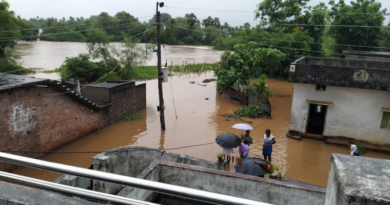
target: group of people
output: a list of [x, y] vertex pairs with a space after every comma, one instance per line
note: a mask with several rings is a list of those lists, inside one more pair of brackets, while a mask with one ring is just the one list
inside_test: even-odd
[[[263, 148], [263, 152], [264, 160], [272, 161], [271, 154], [272, 156], [272, 147], [276, 142], [276, 141], [275, 137], [271, 134], [271, 130], [267, 129], [266, 131], [265, 129]], [[253, 139], [250, 135], [250, 131], [246, 129], [246, 133], [243, 135], [241, 135], [241, 144], [239, 148], [239, 154], [242, 159], [246, 159], [248, 156], [250, 149], [251, 144], [253, 144]], [[233, 149], [226, 148], [222, 148], [222, 154], [224, 154], [228, 156], [230, 156], [233, 151]]]

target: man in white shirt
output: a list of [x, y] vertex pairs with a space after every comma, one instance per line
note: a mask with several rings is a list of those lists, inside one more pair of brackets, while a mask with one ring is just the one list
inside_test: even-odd
[[233, 148], [226, 148], [222, 147], [222, 151], [220, 152], [225, 155], [226, 155], [225, 160], [226, 163], [228, 161], [228, 157], [229, 155], [229, 160], [230, 162], [231, 155], [233, 151]]

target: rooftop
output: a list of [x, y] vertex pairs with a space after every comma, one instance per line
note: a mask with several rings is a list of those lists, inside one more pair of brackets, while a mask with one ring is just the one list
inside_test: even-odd
[[390, 90], [390, 61], [374, 59], [352, 59], [330, 58], [308, 57], [303, 57], [291, 64], [289, 78], [290, 82], [310, 84], [325, 85], [343, 87], [348, 87], [365, 89], [384, 90]]
[[344, 49], [343, 54], [350, 55], [364, 56], [377, 57], [386, 58], [390, 58], [390, 52], [381, 52], [365, 51], [361, 51], [349, 50], [345, 50]]
[[29, 85], [44, 84], [48, 83], [51, 81], [48, 79], [44, 79], [27, 76], [18, 75], [2, 74], [0, 72], [0, 91], [4, 90], [8, 90], [16, 87], [29, 86]]

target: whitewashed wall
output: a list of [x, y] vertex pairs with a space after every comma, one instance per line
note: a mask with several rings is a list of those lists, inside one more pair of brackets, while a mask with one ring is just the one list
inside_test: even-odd
[[304, 133], [306, 125], [308, 108], [307, 99], [312, 100], [327, 101], [332, 102], [335, 104], [328, 109], [326, 120], [324, 136], [343, 136], [353, 138], [359, 140], [365, 140], [373, 143], [384, 144], [390, 144], [390, 130], [380, 129], [380, 125], [382, 117], [382, 107], [390, 108], [390, 92], [386, 91], [381, 91], [361, 89], [327, 86], [325, 91], [316, 91], [314, 85], [296, 83], [294, 87], [294, 96], [292, 106], [290, 126], [290, 130]]

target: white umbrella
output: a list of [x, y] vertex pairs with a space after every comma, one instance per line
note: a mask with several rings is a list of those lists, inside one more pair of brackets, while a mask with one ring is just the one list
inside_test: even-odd
[[250, 125], [244, 124], [234, 124], [232, 128], [243, 130], [253, 130], [253, 129]]

